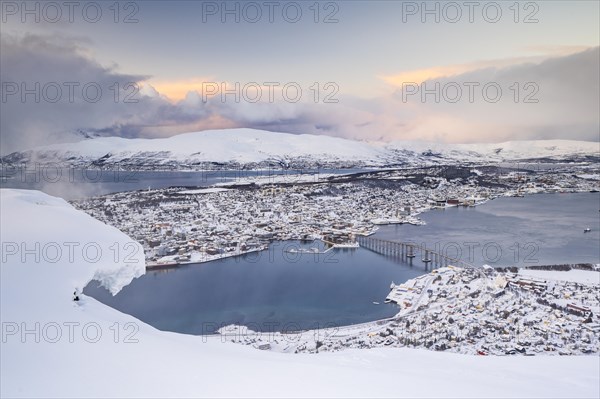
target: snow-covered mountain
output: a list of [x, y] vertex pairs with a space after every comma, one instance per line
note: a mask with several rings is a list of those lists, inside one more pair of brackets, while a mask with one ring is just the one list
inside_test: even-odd
[[252, 129], [230, 129], [188, 133], [160, 139], [130, 139], [115, 137], [102, 137], [92, 138], [73, 143], [54, 144], [8, 155], [2, 158], [2, 162], [60, 162], [76, 165], [95, 165], [99, 166], [118, 165], [133, 168], [172, 168], [203, 167], [213, 164], [224, 166], [267, 166], [272, 165], [314, 167], [319, 166], [347, 167], [352, 166], [371, 166], [376, 167], [412, 163], [425, 164], [465, 162], [478, 163], [547, 158], [558, 159], [568, 159], [600, 156], [599, 143], [563, 140], [519, 141], [485, 144], [451, 144], [401, 141], [389, 143], [357, 141], [320, 135], [278, 133]]

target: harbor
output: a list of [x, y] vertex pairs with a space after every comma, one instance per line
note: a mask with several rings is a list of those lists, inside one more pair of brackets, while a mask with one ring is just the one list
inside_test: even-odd
[[[220, 327], [231, 324], [251, 327], [257, 331], [324, 328], [330, 322], [339, 327], [391, 319], [401, 310], [399, 306], [408, 301], [413, 309], [420, 307], [415, 298], [394, 300], [390, 295], [390, 287], [400, 287], [410, 280], [420, 282], [419, 277], [451, 266], [459, 270], [483, 272], [484, 258], [476, 257], [465, 250], [458, 257], [455, 245], [433, 245], [440, 239], [435, 234], [449, 234], [454, 238], [445, 243], [479, 243], [470, 247], [484, 249], [490, 236], [509, 254], [493, 266], [499, 269], [526, 265], [515, 261], [514, 252], [510, 247], [520, 236], [536, 242], [548, 241], [548, 247], [540, 246], [535, 265], [551, 264], [546, 258], [564, 259], [565, 265], [584, 258], [584, 262], [597, 263], [597, 231], [583, 233], [579, 220], [589, 220], [589, 213], [597, 214], [598, 193], [545, 194], [516, 198], [510, 197], [497, 199], [476, 207], [456, 207], [426, 212], [420, 215], [428, 223], [421, 226], [381, 226], [371, 235], [350, 237], [358, 243], [358, 248], [347, 249], [336, 247], [337, 243], [306, 237], [300, 240], [273, 240], [262, 250], [213, 259], [209, 262], [179, 264], [148, 270], [147, 275], [135, 280], [115, 297], [90, 284], [86, 293], [116, 308], [131, 314], [158, 328], [192, 334], [212, 334]], [[566, 246], [557, 245], [546, 238], [559, 231]], [[511, 229], [503, 235], [498, 232], [505, 225], [507, 212], [511, 213]], [[527, 223], [517, 223], [515, 217], [526, 210], [530, 215]], [[349, 236], [339, 236], [339, 241], [353, 243]], [[185, 296], [190, 302], [183, 303], [172, 298]], [[578, 201], [578, 208], [565, 207], [573, 201]], [[146, 298], [143, 302], [133, 301], [136, 297]], [[563, 225], [572, 225], [572, 230], [565, 229]], [[436, 241], [427, 243], [426, 237]]]

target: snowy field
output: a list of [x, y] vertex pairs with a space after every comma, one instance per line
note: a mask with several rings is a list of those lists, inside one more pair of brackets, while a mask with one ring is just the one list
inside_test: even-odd
[[350, 350], [314, 355], [296, 355], [262, 351], [246, 346], [224, 343], [217, 337], [210, 338], [162, 332], [85, 296], [73, 302], [73, 290], [80, 290], [92, 279], [98, 279], [114, 293], [144, 273], [144, 256], [140, 246], [124, 234], [73, 208], [63, 200], [35, 191], [2, 189], [0, 193], [2, 246], [1, 283], [1, 318], [2, 326], [0, 392], [2, 397], [246, 397], [581, 397], [599, 398], [600, 394], [600, 359], [596, 356], [491, 357], [469, 356], [421, 350], [395, 349]]

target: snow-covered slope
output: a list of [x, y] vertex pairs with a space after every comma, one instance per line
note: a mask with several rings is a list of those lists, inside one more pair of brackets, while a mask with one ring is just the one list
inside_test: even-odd
[[[131, 241], [126, 235], [74, 209], [64, 201], [36, 191], [2, 189], [0, 194], [2, 246], [1, 289], [0, 393], [2, 397], [228, 397], [308, 397], [579, 397], [598, 397], [600, 393], [598, 378], [600, 367], [597, 356], [479, 357], [404, 349], [353, 350], [315, 355], [296, 355], [260, 351], [250, 347], [223, 343], [216, 337], [206, 338], [162, 332], [85, 296], [78, 303], [72, 300], [72, 290], [96, 276], [115, 292], [144, 270], [142, 252], [127, 257], [131, 250], [122, 251], [116, 260], [114, 248], [125, 248]], [[60, 259], [50, 250], [55, 244], [64, 248], [67, 244], [75, 249], [71, 259], [67, 250]], [[104, 253], [98, 257], [91, 251], [83, 256], [81, 250], [88, 243], [97, 243]], [[12, 242], [26, 245], [27, 252], [9, 247]], [[34, 257], [37, 242], [39, 258]]]
[[360, 142], [327, 136], [284, 134], [251, 129], [231, 129], [229, 130], [215, 130], [182, 134], [163, 139], [128, 139], [109, 137], [84, 140], [77, 143], [52, 145], [33, 149], [31, 157], [37, 159], [65, 161], [79, 159], [93, 161], [106, 157], [101, 161], [108, 163], [127, 162], [128, 164], [137, 163], [144, 165], [174, 162], [184, 164], [207, 162], [247, 164], [255, 163], [296, 161], [305, 162], [346, 162], [355, 163], [366, 162], [385, 163], [388, 153], [385, 149]]
[[596, 142], [565, 140], [522, 140], [499, 143], [461, 144], [452, 144], [421, 142], [393, 142], [387, 148], [393, 148], [400, 151], [407, 148], [416, 153], [429, 153], [449, 159], [475, 161], [489, 161], [496, 162], [516, 160], [535, 159], [545, 158], [560, 159], [575, 157], [600, 156], [600, 143]]
[[303, 166], [383, 166], [401, 163], [478, 162], [492, 162], [548, 157], [557, 159], [592, 155], [599, 156], [599, 143], [562, 140], [538, 141], [522, 141], [493, 144], [445, 144], [422, 142], [397, 142], [389, 143], [356, 141], [321, 135], [298, 135], [249, 129], [230, 129], [187, 133], [163, 139], [127, 139], [115, 137], [92, 138], [74, 143], [49, 145], [4, 157], [3, 161], [14, 162], [32, 161], [53, 162], [66, 162], [72, 164], [123, 165], [133, 167], [201, 165], [207, 163], [254, 165], [275, 164]]

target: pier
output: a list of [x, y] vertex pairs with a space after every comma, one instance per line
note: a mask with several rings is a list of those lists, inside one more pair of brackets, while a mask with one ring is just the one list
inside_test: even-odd
[[386, 256], [396, 258], [412, 265], [415, 258], [425, 265], [425, 270], [451, 265], [463, 268], [474, 268], [471, 264], [459, 259], [453, 258], [415, 243], [396, 241], [385, 240], [371, 237], [361, 236], [357, 236], [357, 241], [361, 247]]

